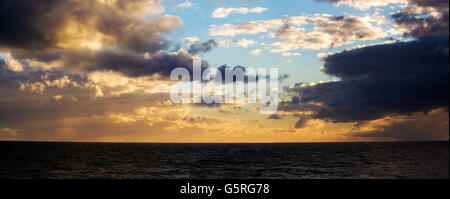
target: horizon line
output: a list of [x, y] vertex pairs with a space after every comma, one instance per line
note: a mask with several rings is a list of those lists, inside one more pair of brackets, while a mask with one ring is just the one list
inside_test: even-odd
[[18, 140], [0, 140], [0, 142], [18, 142], [41, 143], [91, 143], [118, 144], [312, 144], [343, 143], [409, 143], [432, 142], [449, 142], [449, 140], [421, 140], [401, 141], [346, 141], [324, 142], [141, 142], [137, 141], [123, 142], [117, 141], [119, 142], [109, 141], [40, 141]]

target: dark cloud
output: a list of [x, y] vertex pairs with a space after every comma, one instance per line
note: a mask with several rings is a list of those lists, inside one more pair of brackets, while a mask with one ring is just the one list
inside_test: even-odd
[[373, 130], [365, 131], [361, 131], [359, 127], [355, 127], [355, 132], [351, 134], [351, 136], [367, 138], [383, 139], [406, 140], [410, 141], [427, 140], [448, 140], [449, 134], [449, 127], [448, 123], [449, 119], [448, 114], [443, 110], [437, 110], [428, 114], [424, 114], [414, 115], [410, 117], [404, 118], [394, 118], [384, 119], [382, 124], [376, 124], [376, 122], [365, 124], [370, 126]]
[[[403, 34], [406, 36], [410, 36], [418, 38], [425, 37], [434, 36], [438, 36], [448, 32], [449, 26], [449, 0], [408, 0], [408, 5], [392, 15], [395, 24], [408, 30]], [[329, 0], [315, 0], [321, 2], [327, 2], [335, 4], [343, 3], [350, 6], [357, 7], [363, 5], [367, 3], [368, 6], [373, 3], [370, 1], [364, 2], [364, 0], [358, 1]], [[389, 4], [388, 0], [385, 4]]]
[[[21, 0], [17, 1], [5, 0], [0, 0], [0, 26], [4, 27], [0, 33], [0, 43], [2, 47], [21, 48], [27, 50], [41, 50], [61, 47], [61, 43], [71, 40], [86, 33], [99, 33], [113, 38], [116, 44], [137, 52], [155, 52], [162, 49], [161, 43], [163, 39], [159, 33], [166, 32], [177, 26], [181, 21], [175, 17], [160, 17], [151, 21], [146, 21], [141, 18], [145, 16], [144, 11], [151, 12], [151, 9], [157, 9], [159, 1], [155, 0], [151, 1], [137, 0], [126, 1], [120, 0], [107, 4], [94, 0], [81, 1], [71, 0], [64, 1], [60, 0], [43, 0], [38, 2], [31, 0]], [[67, 26], [71, 26], [73, 33], [63, 31]]]
[[[232, 67], [225, 65], [223, 65], [217, 68], [217, 73], [215, 74], [220, 73], [222, 76], [222, 83], [225, 83], [226, 77], [225, 78], [226, 70], [234, 71], [232, 72], [242, 71], [244, 76], [244, 83], [252, 82], [253, 81], [257, 81], [265, 79], [268, 80], [270, 79], [270, 75], [261, 76], [257, 74], [249, 74], [249, 73], [246, 67], [238, 65], [234, 67]], [[288, 74], [279, 74], [279, 76], [277, 78], [278, 81], [282, 81], [290, 77]], [[237, 81], [237, 77], [235, 76], [233, 76], [233, 82], [235, 82]], [[257, 72], [256, 70], [255, 73]]]
[[[392, 17], [395, 21], [394, 22], [398, 25], [407, 29], [408, 30], [405, 34], [405, 36], [412, 36], [417, 38], [441, 35], [448, 32], [449, 26], [449, 0], [410, 0], [411, 5], [403, 9], [403, 10], [392, 15]], [[434, 12], [439, 14], [431, 14]]]
[[206, 42], [202, 43], [200, 42], [196, 42], [193, 44], [191, 44], [188, 50], [189, 53], [193, 55], [195, 55], [199, 53], [206, 52], [207, 52], [211, 51], [213, 47], [217, 47], [217, 44], [215, 40], [211, 39]]
[[[222, 77], [222, 83], [225, 83], [226, 79], [226, 70], [229, 70], [235, 72], [242, 71], [244, 82], [247, 83], [250, 81], [259, 81], [262, 77], [259, 76], [255, 74], [247, 74], [247, 71], [245, 67], [244, 66], [240, 66], [230, 67], [226, 65], [223, 65], [217, 68], [217, 73], [220, 73]], [[235, 82], [237, 81], [237, 77], [235, 76], [234, 75], [232, 81]], [[263, 77], [265, 78], [267, 78], [267, 77]]]
[[[173, 69], [180, 67], [188, 69], [192, 78], [193, 70], [193, 60], [189, 54], [181, 52], [169, 54], [161, 52], [155, 54], [149, 58], [143, 56], [128, 52], [106, 51], [102, 51], [91, 59], [92, 63], [86, 68], [89, 70], [98, 70], [107, 69], [121, 72], [129, 76], [136, 77], [136, 76], [156, 74], [157, 73], [164, 76], [169, 76]], [[202, 71], [203, 71], [210, 66], [206, 61], [202, 61]]]
[[[324, 58], [322, 71], [329, 75], [339, 77], [341, 81], [320, 84], [313, 86], [296, 86], [292, 91], [298, 94], [298, 103], [286, 104], [285, 109], [311, 110], [315, 113], [311, 118], [319, 118], [336, 122], [366, 122], [392, 115], [408, 115], [420, 113], [426, 113], [432, 110], [443, 108], [447, 111], [447, 122], [448, 117], [449, 47], [448, 34], [449, 4], [448, 0], [409, 0], [408, 5], [392, 15], [395, 24], [406, 29], [404, 36], [411, 36], [419, 39], [414, 41], [372, 46], [351, 50], [347, 50]], [[412, 124], [421, 118], [414, 121], [404, 122], [395, 122], [369, 133], [365, 132], [356, 135], [374, 137], [389, 137], [397, 139], [423, 139], [433, 137], [436, 133], [418, 133], [426, 128]], [[337, 4], [341, 0], [318, 0]], [[299, 123], [303, 124], [305, 119], [300, 118]], [[418, 129], [413, 132], [405, 129]]]
[[[57, 7], [60, 3], [56, 0], [32, 1], [33, 0], [28, 1], [0, 0], [0, 26], [2, 27], [2, 31], [0, 31], [0, 45], [3, 46], [14, 47], [26, 49], [38, 49], [47, 48], [54, 45], [56, 43], [55, 39], [57, 30], [63, 23], [64, 16], [63, 12], [59, 12], [55, 11]], [[49, 12], [50, 10], [54, 10], [54, 12]]]
[[324, 64], [322, 70], [324, 73], [344, 79], [360, 78], [376, 76], [378, 77], [385, 76], [403, 76], [407, 77], [418, 73], [445, 69], [449, 62], [448, 57], [448, 34], [440, 37], [426, 38], [417, 41], [407, 42], [400, 42], [392, 44], [371, 46], [354, 50], [349, 50], [329, 56], [323, 59]]
[[[163, 34], [175, 29], [182, 21], [177, 17], [157, 15], [160, 9], [159, 0], [135, 0], [127, 1], [123, 0], [113, 1], [107, 4], [94, 0], [81, 1], [75, 0], [45, 0], [41, 1], [23, 0], [16, 1], [0, 0], [0, 27], [4, 27], [0, 32], [0, 50], [11, 53], [12, 57], [26, 64], [30, 60], [42, 62], [48, 64], [55, 62], [62, 62], [61, 67], [86, 71], [99, 70], [111, 70], [118, 71], [130, 76], [138, 76], [151, 75], [157, 73], [167, 77], [173, 68], [184, 67], [192, 72], [192, 56], [186, 52], [168, 53], [162, 51], [169, 47], [171, 43], [164, 39]], [[217, 45], [213, 39], [204, 43], [197, 43], [192, 45], [188, 52], [193, 54], [209, 51], [213, 47]], [[208, 67], [208, 62], [202, 62], [202, 68]], [[151, 21], [146, 17], [153, 14]]]
[[426, 7], [431, 7], [442, 10], [448, 10], [449, 6], [449, 1], [447, 0], [409, 0], [411, 3], [416, 4], [419, 6]]
[[309, 119], [308, 117], [300, 117], [298, 121], [296, 122], [295, 127], [296, 128], [301, 128], [305, 127]]
[[269, 116], [268, 119], [274, 119], [277, 120], [282, 118], [277, 114], [273, 114]]
[[299, 95], [299, 104], [288, 104], [281, 108], [286, 110], [295, 109], [303, 109], [315, 111], [313, 118], [319, 118], [336, 122], [352, 122], [372, 120], [393, 114], [409, 114], [417, 112], [426, 112], [438, 108], [444, 107], [448, 109], [449, 69], [448, 34], [440, 37], [425, 38], [415, 41], [373, 46], [350, 50], [328, 56], [324, 60], [323, 72], [330, 75], [341, 77], [340, 81], [324, 83], [313, 86], [297, 86], [288, 90]]

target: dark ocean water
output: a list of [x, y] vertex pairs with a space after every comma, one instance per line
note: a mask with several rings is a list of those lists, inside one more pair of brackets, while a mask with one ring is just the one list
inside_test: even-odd
[[22, 142], [0, 142], [0, 178], [165, 178], [275, 178], [445, 178], [449, 178], [449, 142], [368, 143], [320, 143], [278, 144], [149, 144], [127, 143], [66, 143]]

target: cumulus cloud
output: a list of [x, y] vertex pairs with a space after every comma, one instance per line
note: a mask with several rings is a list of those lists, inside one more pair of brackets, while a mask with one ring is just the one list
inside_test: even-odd
[[[269, 36], [282, 42], [275, 42], [269, 45], [277, 52], [286, 52], [300, 48], [309, 49], [316, 49], [331, 48], [348, 44], [358, 41], [369, 41], [388, 38], [389, 36], [380, 25], [387, 23], [387, 18], [376, 14], [364, 17], [352, 16], [334, 16], [326, 14], [318, 14], [310, 16], [295, 16], [263, 21], [254, 21], [233, 25], [234, 24], [212, 25], [209, 30], [211, 36], [233, 36], [243, 34], [256, 34], [269, 32]], [[308, 31], [305, 27], [313, 25], [313, 31]]]
[[246, 14], [251, 13], [261, 13], [268, 10], [267, 9], [267, 8], [260, 7], [250, 8], [241, 7], [239, 8], [225, 8], [222, 7], [215, 9], [212, 14], [212, 17], [215, 18], [225, 18], [232, 13]]
[[0, 65], [4, 65], [4, 67], [12, 71], [17, 72], [23, 71], [23, 67], [22, 63], [21, 63], [15, 59], [8, 53], [4, 59], [3, 60], [4, 63]]
[[187, 50], [190, 54], [195, 55], [199, 53], [205, 52], [209, 52], [213, 47], [217, 47], [218, 45], [216, 41], [211, 39], [207, 41], [203, 43], [202, 43], [198, 41], [190, 45], [189, 49]]
[[448, 32], [449, 26], [449, 1], [445, 0], [410, 0], [410, 5], [405, 8], [401, 11], [392, 14], [392, 18], [395, 20], [395, 24], [407, 30], [404, 34], [407, 36], [420, 37], [436, 36]]
[[[192, 60], [194, 59], [187, 51], [182, 51], [175, 53], [158, 52], [149, 56], [145, 54], [137, 54], [127, 51], [105, 50], [95, 54], [89, 53], [90, 54], [82, 53], [78, 54], [70, 60], [66, 59], [66, 63], [77, 66], [79, 65], [83, 66], [87, 61], [90, 65], [83, 68], [88, 71], [103, 70], [113, 70], [133, 77], [144, 76], [155, 74], [159, 74], [163, 76], [169, 76], [171, 72], [174, 68], [181, 67], [186, 68], [192, 75]], [[206, 68], [210, 65], [205, 61], [202, 61], [202, 69]], [[81, 58], [83, 59], [76, 59]]]
[[380, 7], [395, 4], [400, 4], [402, 8], [400, 11], [395, 12], [392, 16], [396, 25], [407, 30], [403, 35], [417, 37], [435, 36], [443, 34], [447, 32], [449, 27], [449, 0], [317, 0], [320, 1], [329, 2], [338, 6], [341, 5], [346, 5], [363, 10], [373, 7]]
[[175, 67], [191, 67], [193, 58], [186, 52], [169, 53], [163, 52], [170, 44], [162, 35], [175, 29], [182, 22], [178, 17], [166, 15], [161, 16], [162, 9], [159, 0], [105, 1], [92, 0], [84, 1], [71, 0], [67, 1], [58, 1], [44, 0], [39, 2], [24, 0], [26, 1], [0, 1], [0, 26], [10, 28], [0, 30], [0, 50], [4, 52], [10, 52], [12, 57], [22, 63], [26, 63], [31, 66], [36, 65], [44, 66], [49, 68], [60, 67], [86, 71], [99, 70], [115, 70], [131, 76], [142, 76], [156, 74], [166, 75]]
[[242, 48], [247, 48], [251, 45], [257, 44], [257, 42], [251, 39], [247, 40], [248, 39], [242, 39], [237, 42], [237, 46], [244, 47]]
[[[113, 136], [117, 133], [125, 135], [131, 132], [115, 123], [109, 116], [111, 112], [121, 113], [140, 106], [163, 106], [158, 104], [170, 99], [168, 93], [170, 86], [170, 82], [147, 77], [131, 78], [117, 72], [109, 71], [98, 71], [87, 74], [54, 69], [50, 71], [33, 70], [32, 68], [26, 68], [21, 72], [13, 72], [0, 67], [0, 128], [9, 133], [8, 137], [0, 134], [0, 139], [37, 140], [94, 140], [101, 137]], [[140, 129], [150, 125], [146, 124], [135, 123]], [[181, 109], [174, 106], [173, 109]]]
[[186, 1], [177, 5], [178, 8], [182, 9], [191, 8], [196, 6], [197, 5], [191, 2], [193, 1], [189, 0], [186, 0]]
[[330, 82], [313, 85], [300, 84], [288, 90], [299, 95], [295, 103], [286, 105], [285, 110], [309, 110], [315, 113], [311, 117], [337, 122], [354, 122], [375, 120], [386, 116], [398, 114], [402, 115], [429, 111], [440, 108], [448, 108], [448, 89], [449, 73], [448, 34], [438, 37], [424, 38], [414, 41], [371, 46], [349, 50], [326, 56], [323, 60], [324, 64], [322, 70], [326, 74], [339, 77], [339, 81]]
[[56, 69], [48, 71], [35, 70], [31, 68], [26, 68], [21, 72], [11, 72], [8, 70], [0, 70], [0, 76], [3, 80], [0, 84], [6, 88], [30, 94], [35, 94], [43, 96], [60, 96], [74, 101], [78, 98], [77, 93], [81, 92], [92, 98], [99, 98], [115, 96], [119, 96], [138, 93], [142, 94], [169, 93], [171, 81], [162, 79], [157, 75], [137, 77], [129, 77], [118, 72], [112, 71], [96, 71], [89, 73], [83, 73], [73, 72]]
[[246, 23], [237, 24], [235, 25], [231, 24], [215, 25], [211, 25], [209, 32], [211, 36], [233, 36], [243, 34], [256, 34], [264, 32], [266, 32], [268, 29], [267, 23], [263, 24], [256, 22], [248, 22]]
[[26, 0], [25, 2], [11, 1], [0, 1], [2, 10], [1, 15], [2, 23], [2, 27], [10, 27], [0, 32], [0, 44], [4, 47], [27, 49], [37, 49], [41, 50], [55, 48], [70, 48], [83, 46], [89, 48], [95, 48], [97, 44], [106, 46], [119, 44], [131, 50], [142, 52], [148, 50], [158, 51], [161, 47], [160, 45], [161, 37], [160, 32], [169, 31], [182, 22], [178, 17], [167, 16], [159, 17], [153, 21], [144, 21], [143, 17], [159, 14], [163, 9], [159, 4], [159, 0], [147, 1], [142, 0], [124, 1], [120, 0], [107, 2], [94, 0], [84, 1], [55, 1], [45, 0], [38, 3]]

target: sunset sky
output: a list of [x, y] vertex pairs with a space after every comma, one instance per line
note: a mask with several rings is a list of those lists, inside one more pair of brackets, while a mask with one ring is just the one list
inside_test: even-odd
[[[449, 136], [449, 26], [449, 0], [279, 0], [275, 1], [263, 0], [166, 0], [0, 0], [0, 140], [43, 141], [138, 142], [326, 142], [448, 140]], [[201, 59], [203, 67], [215, 68], [225, 65], [230, 67], [279, 68], [279, 105], [277, 113], [270, 115], [259, 114], [258, 104], [173, 104], [170, 99], [170, 88], [176, 81], [169, 81], [170, 72], [177, 67], [192, 69], [192, 59]]]

